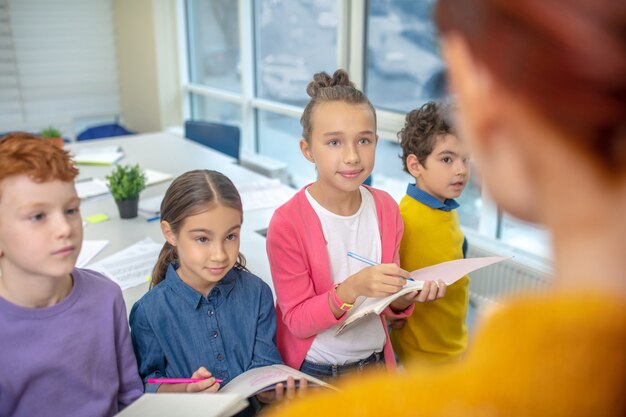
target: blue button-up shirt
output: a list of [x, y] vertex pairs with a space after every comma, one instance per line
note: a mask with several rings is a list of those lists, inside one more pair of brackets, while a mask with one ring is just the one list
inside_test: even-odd
[[165, 280], [146, 293], [132, 308], [129, 319], [133, 344], [139, 365], [139, 372], [144, 381], [146, 392], [156, 392], [158, 385], [146, 384], [147, 378], [160, 377], [189, 377], [202, 366], [209, 370], [215, 377], [223, 380], [222, 387], [238, 375], [253, 368], [282, 362], [275, 343], [276, 319], [272, 293], [268, 285], [255, 275], [233, 268], [205, 297], [183, 282], [171, 264], [167, 271]]

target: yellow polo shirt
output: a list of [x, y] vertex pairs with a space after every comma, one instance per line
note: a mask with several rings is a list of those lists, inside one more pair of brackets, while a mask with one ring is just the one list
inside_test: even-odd
[[[465, 276], [448, 287], [444, 298], [432, 302], [416, 303], [414, 311], [402, 328], [391, 332], [391, 338], [394, 349], [400, 360], [405, 366], [417, 364], [426, 365], [442, 363], [457, 360], [466, 349], [468, 337], [466, 319], [469, 297], [469, 277]], [[411, 271], [443, 262], [463, 258], [463, 250], [464, 236], [461, 230], [456, 209], [459, 205], [453, 200], [447, 200], [443, 203], [414, 185], [409, 185], [406, 195], [399, 204], [405, 228], [400, 248], [401, 268]]]

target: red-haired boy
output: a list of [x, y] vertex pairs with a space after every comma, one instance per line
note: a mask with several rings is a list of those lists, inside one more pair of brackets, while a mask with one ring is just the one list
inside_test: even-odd
[[11, 133], [0, 140], [0, 367], [0, 415], [21, 416], [55, 415], [64, 416], [111, 416], [140, 396], [142, 388], [129, 335], [125, 305], [119, 287], [107, 278], [93, 271], [75, 268], [83, 237], [80, 203], [74, 187], [74, 179], [78, 173], [67, 153], [47, 141], [25, 133]]

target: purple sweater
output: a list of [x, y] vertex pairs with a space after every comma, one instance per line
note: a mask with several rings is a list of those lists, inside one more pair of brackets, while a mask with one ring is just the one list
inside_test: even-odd
[[91, 270], [75, 269], [72, 274], [75, 283], [68, 297], [52, 307], [42, 308], [26, 308], [17, 306], [0, 297], [0, 416], [29, 416], [111, 416], [139, 397], [143, 391], [130, 339], [125, 306], [120, 288], [107, 278]]

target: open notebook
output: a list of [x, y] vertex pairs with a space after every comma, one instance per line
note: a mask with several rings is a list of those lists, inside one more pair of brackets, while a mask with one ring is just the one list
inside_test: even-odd
[[410, 292], [421, 290], [425, 281], [442, 280], [448, 285], [452, 284], [464, 276], [476, 270], [510, 258], [502, 257], [480, 257], [455, 260], [446, 262], [416, 270], [410, 273], [410, 276], [414, 281], [408, 280], [404, 287], [399, 291], [389, 296], [380, 298], [360, 297], [355, 304], [355, 307], [348, 312], [346, 320], [337, 328], [336, 335], [340, 334], [345, 328], [362, 318], [370, 314], [381, 314], [389, 304], [401, 296]]
[[293, 377], [296, 381], [304, 377], [308, 382], [310, 386], [317, 386], [335, 390], [337, 389], [329, 384], [321, 380], [301, 372], [295, 369], [285, 365], [275, 364], [252, 369], [245, 372], [236, 377], [220, 390], [221, 393], [236, 393], [240, 395], [244, 398], [247, 398], [262, 392], [272, 390], [279, 383], [286, 383], [289, 376]]

